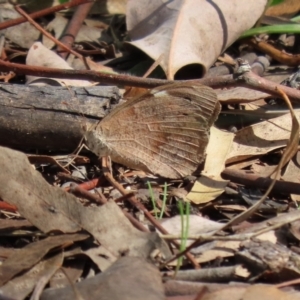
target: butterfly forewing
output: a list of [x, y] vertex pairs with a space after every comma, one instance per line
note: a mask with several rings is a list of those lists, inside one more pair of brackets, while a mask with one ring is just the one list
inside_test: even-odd
[[[162, 86], [154, 89], [142, 96], [119, 106], [99, 123], [93, 135], [93, 139], [99, 138], [113, 161], [118, 162], [132, 168], [142, 169], [164, 177], [177, 178], [188, 175], [195, 171], [204, 158], [209, 138], [209, 128], [215, 120], [217, 115], [217, 101], [215, 92], [210, 88], [197, 84], [177, 83], [172, 85]], [[101, 155], [99, 151], [92, 149], [96, 154]]]

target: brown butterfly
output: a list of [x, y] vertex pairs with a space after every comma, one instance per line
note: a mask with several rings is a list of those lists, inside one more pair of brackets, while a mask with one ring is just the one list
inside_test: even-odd
[[85, 134], [87, 146], [98, 156], [110, 156], [113, 161], [134, 169], [138, 169], [168, 178], [177, 179], [192, 174], [204, 159], [206, 149], [209, 139], [209, 131], [211, 126], [217, 118], [220, 109], [216, 94], [213, 89], [194, 82], [178, 83], [157, 87], [142, 95], [118, 106], [100, 122]]

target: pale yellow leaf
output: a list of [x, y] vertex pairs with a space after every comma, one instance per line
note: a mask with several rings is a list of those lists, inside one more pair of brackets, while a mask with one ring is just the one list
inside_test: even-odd
[[192, 189], [186, 198], [187, 200], [197, 204], [210, 202], [223, 193], [228, 181], [222, 179], [220, 174], [224, 170], [225, 166], [225, 162], [229, 152], [231, 148], [234, 135], [233, 133], [223, 131], [216, 128], [212, 126], [210, 133], [210, 138], [209, 143], [207, 149], [207, 155], [204, 169], [201, 176], [195, 183]]

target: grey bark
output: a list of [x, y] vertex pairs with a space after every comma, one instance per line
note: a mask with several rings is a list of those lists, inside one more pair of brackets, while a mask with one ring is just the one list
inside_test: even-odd
[[73, 151], [78, 145], [83, 135], [83, 125], [88, 126], [102, 119], [120, 99], [120, 94], [118, 88], [109, 86], [79, 87], [63, 87], [45, 86], [43, 87], [7, 84], [0, 84], [0, 145], [27, 151], [45, 150], [56, 151]]

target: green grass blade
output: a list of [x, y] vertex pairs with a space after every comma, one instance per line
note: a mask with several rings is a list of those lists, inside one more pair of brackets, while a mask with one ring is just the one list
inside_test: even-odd
[[[189, 225], [190, 207], [190, 202], [186, 203], [186, 208], [184, 212], [184, 202], [180, 201], [178, 203], [181, 220], [181, 235], [180, 252], [182, 252], [186, 249], [186, 245], [189, 231]], [[182, 264], [183, 257], [181, 255], [178, 259], [174, 276], [175, 279], [177, 273], [179, 269]]]
[[163, 200], [162, 206], [160, 214], [159, 219], [162, 219], [166, 205], [167, 195], [167, 184], [165, 181], [164, 185]]
[[295, 34], [299, 34], [300, 32], [300, 24], [283, 24], [285, 25], [280, 25], [264, 26], [250, 29], [244, 32], [240, 37], [241, 38], [251, 37], [250, 36], [266, 33], [264, 34], [279, 34], [286, 33]]

